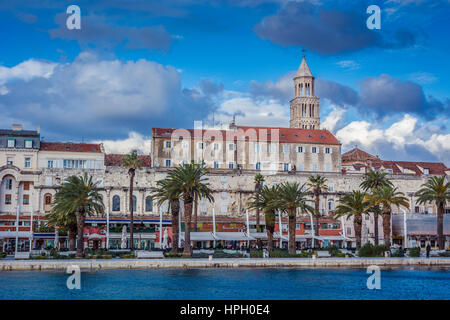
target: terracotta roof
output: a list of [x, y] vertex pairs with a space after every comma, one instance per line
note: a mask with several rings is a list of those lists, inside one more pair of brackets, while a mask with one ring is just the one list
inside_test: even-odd
[[40, 149], [42, 151], [48, 151], [69, 152], [73, 152], [94, 153], [102, 153], [102, 146], [99, 144], [74, 143], [47, 142], [41, 142]]
[[[328, 144], [341, 145], [337, 139], [330, 131], [326, 130], [299, 129], [295, 128], [265, 127], [259, 127], [237, 126], [237, 130], [204, 129], [202, 131], [203, 137], [208, 140], [213, 137], [224, 137], [225, 141], [232, 141], [236, 138], [241, 139], [245, 138], [247, 140], [270, 141], [273, 139], [273, 135], [278, 131], [278, 136], [279, 142], [307, 143], [322, 144]], [[183, 130], [187, 131], [193, 139], [194, 135], [194, 129], [184, 129], [162, 128], [152, 128], [152, 136], [159, 138], [171, 138], [172, 133], [176, 130], [178, 130], [179, 136], [183, 135]]]
[[372, 155], [356, 147], [355, 148], [343, 154], [342, 155], [342, 162], [361, 161], [366, 162], [364, 161], [371, 160], [379, 160], [378, 157]]
[[429, 174], [436, 175], [442, 175], [446, 173], [444, 172], [450, 169], [446, 167], [443, 163], [429, 162], [421, 162], [399, 161], [387, 161], [383, 160], [379, 162], [373, 162], [372, 165], [373, 167], [381, 165], [386, 168], [392, 169], [394, 174], [402, 174], [401, 168], [406, 169], [413, 171], [416, 175], [420, 175], [424, 174], [423, 169], [429, 169]]
[[[105, 157], [105, 166], [122, 166], [121, 162], [123, 157], [127, 155], [123, 154], [106, 154]], [[139, 155], [138, 158], [142, 159], [144, 168], [145, 167], [151, 167], [151, 165], [150, 156], [146, 155]]]

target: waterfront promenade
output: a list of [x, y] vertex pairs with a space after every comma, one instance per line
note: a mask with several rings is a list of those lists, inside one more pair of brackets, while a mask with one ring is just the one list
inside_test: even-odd
[[257, 258], [217, 258], [212, 260], [206, 259], [98, 259], [75, 259], [53, 260], [0, 260], [0, 271], [31, 270], [66, 270], [67, 266], [76, 265], [83, 270], [122, 269], [163, 269], [184, 268], [188, 269], [201, 268], [301, 268], [328, 268], [342, 267], [345, 268], [366, 267], [372, 265], [376, 265], [381, 267], [412, 266], [450, 266], [450, 258], [444, 257], [437, 258], [331, 258], [322, 258], [318, 259], [304, 258], [271, 258], [267, 259]]

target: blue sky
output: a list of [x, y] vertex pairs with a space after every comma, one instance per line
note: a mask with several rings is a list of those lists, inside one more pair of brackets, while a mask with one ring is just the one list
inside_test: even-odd
[[[14, 122], [19, 122], [30, 128], [41, 125], [44, 138], [48, 140], [82, 141], [103, 141], [110, 150], [126, 152], [129, 148], [146, 143], [152, 127], [192, 127], [195, 119], [211, 124], [213, 112], [216, 122], [227, 123], [235, 113], [238, 124], [288, 126], [289, 101], [292, 97], [292, 74], [299, 66], [303, 48], [310, 67], [317, 80], [317, 93], [321, 100], [321, 123], [342, 141], [344, 152], [355, 145], [388, 159], [443, 161], [450, 166], [449, 101], [449, 23], [450, 5], [448, 1], [411, 0], [357, 1], [284, 0], [172, 1], [46, 1], [19, 0], [0, 3], [0, 34], [2, 41], [0, 56], [0, 126], [6, 128]], [[382, 12], [381, 30], [368, 30], [365, 25], [366, 9], [369, 4], [378, 4]], [[81, 7], [81, 30], [69, 30], [65, 27], [66, 9], [71, 3]]]

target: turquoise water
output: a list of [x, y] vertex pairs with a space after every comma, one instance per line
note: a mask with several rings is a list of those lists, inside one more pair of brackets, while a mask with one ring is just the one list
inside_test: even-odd
[[109, 270], [81, 272], [81, 290], [68, 290], [66, 284], [67, 276], [64, 272], [48, 271], [0, 271], [0, 300], [7, 299], [160, 299], [166, 300], [239, 299], [249, 300], [270, 299], [396, 299], [450, 299], [450, 268], [428, 268], [406, 267], [400, 268], [381, 269], [381, 290], [368, 290], [366, 284], [367, 279], [370, 275], [366, 273], [366, 269], [172, 269], [146, 270]]

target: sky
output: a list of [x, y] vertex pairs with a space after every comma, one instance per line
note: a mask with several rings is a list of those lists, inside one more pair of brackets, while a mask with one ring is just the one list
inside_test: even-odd
[[[316, 81], [316, 94], [320, 99], [321, 125], [337, 136], [344, 152], [356, 146], [386, 160], [439, 161], [450, 167], [450, 65], [448, 57], [450, 50], [450, 2], [446, 0], [386, 0], [382, 1], [262, 0], [170, 0], [166, 1], [140, 0], [63, 1], [59, 0], [14, 0], [0, 2], [0, 128], [10, 128], [13, 123], [21, 123], [27, 129], [33, 129], [40, 125], [43, 141], [103, 142], [108, 152], [126, 153], [135, 148], [148, 154], [152, 127], [194, 127], [194, 121], [202, 120], [206, 126], [228, 124], [235, 114], [237, 125], [274, 126], [289, 127], [289, 102], [293, 97], [293, 77], [304, 53]], [[81, 8], [81, 30], [70, 30], [66, 27], [67, 7], [74, 4]], [[381, 28], [369, 30], [366, 25], [368, 5], [377, 4], [381, 10]]]

